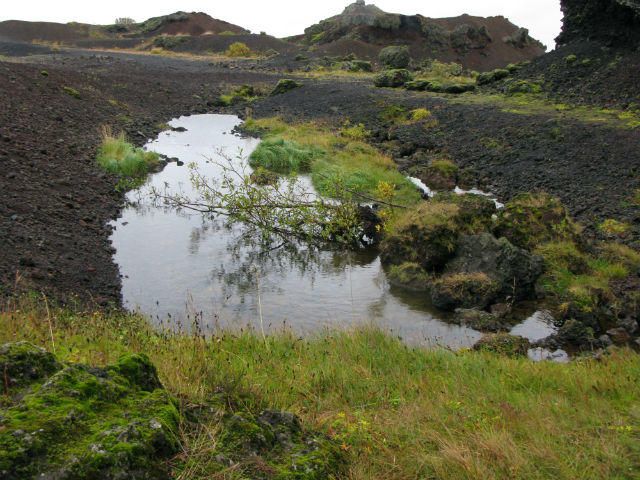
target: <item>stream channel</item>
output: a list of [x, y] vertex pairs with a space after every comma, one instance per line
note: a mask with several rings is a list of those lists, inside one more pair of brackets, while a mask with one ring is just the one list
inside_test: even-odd
[[[196, 162], [199, 172], [210, 178], [221, 177], [223, 156], [247, 158], [259, 143], [258, 139], [240, 137], [232, 132], [242, 122], [237, 116], [208, 114], [182, 117], [170, 122], [171, 131], [162, 132], [157, 139], [149, 142], [145, 148], [181, 161], [169, 163], [161, 172], [151, 175], [147, 183], [127, 195], [128, 204], [120, 218], [113, 222], [114, 230], [111, 240], [116, 252], [114, 256], [122, 277], [122, 294], [125, 307], [150, 317], [156, 325], [190, 332], [196, 326], [205, 333], [246, 328], [273, 332], [285, 327], [300, 335], [308, 335], [328, 329], [346, 329], [361, 325], [372, 325], [393, 333], [409, 344], [432, 347], [439, 346], [456, 349], [472, 346], [483, 334], [468, 328], [452, 325], [440, 320], [425, 295], [396, 288], [389, 285], [376, 251], [312, 250], [301, 247], [294, 251], [282, 248], [265, 252], [256, 242], [251, 228], [243, 225], [228, 226], [224, 218], [156, 205], [150, 194], [152, 188], [188, 195], [193, 193], [188, 164]], [[518, 334], [536, 340], [554, 333], [552, 325], [538, 312], [516, 327]]]

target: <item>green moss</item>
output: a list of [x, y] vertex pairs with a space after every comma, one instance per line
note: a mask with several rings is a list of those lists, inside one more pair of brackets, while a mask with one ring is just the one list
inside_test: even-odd
[[81, 95], [79, 91], [74, 88], [66, 86], [63, 86], [62, 89], [66, 94], [73, 97], [77, 99], [81, 99]]
[[277, 84], [273, 91], [271, 93], [272, 96], [283, 94], [292, 90], [299, 88], [303, 86], [303, 84], [294, 80], [290, 79], [280, 79]]
[[361, 124], [352, 125], [348, 124], [343, 127], [340, 131], [340, 135], [351, 140], [363, 141], [370, 137], [371, 133], [365, 128], [364, 124], [360, 123]]
[[567, 64], [573, 64], [577, 62], [578, 58], [575, 54], [571, 54], [567, 56], [564, 59]]
[[54, 356], [44, 350], [26, 342], [4, 344], [0, 349], [0, 373], [3, 377], [5, 383], [5, 387], [12, 389], [24, 386], [47, 377], [61, 368], [61, 366], [56, 360]]
[[505, 237], [516, 246], [530, 250], [543, 243], [551, 241], [572, 240], [579, 234], [581, 230], [578, 225], [573, 222], [566, 209], [558, 199], [544, 193], [527, 193], [518, 196], [506, 204], [500, 214], [495, 229], [496, 235]]
[[413, 80], [413, 76], [410, 71], [403, 69], [398, 69], [394, 70], [388, 70], [377, 75], [374, 79], [374, 85], [377, 87], [383, 87], [398, 88], [403, 86], [409, 81]]
[[496, 82], [507, 78], [510, 74], [509, 70], [503, 69], [497, 69], [490, 72], [481, 73], [477, 78], [477, 85], [484, 85]]
[[463, 273], [448, 274], [441, 277], [434, 281], [431, 286], [431, 296], [433, 304], [438, 308], [444, 310], [454, 310], [457, 308], [485, 308], [495, 299], [500, 289], [499, 285], [488, 277], [485, 273], [479, 272]]
[[391, 284], [414, 291], [426, 291], [429, 289], [430, 279], [429, 275], [419, 264], [407, 262], [400, 265], [392, 265], [389, 269], [387, 276]]
[[306, 173], [311, 171], [311, 167], [314, 160], [321, 158], [325, 155], [324, 151], [318, 148], [308, 147], [303, 146], [295, 142], [280, 139], [267, 139], [262, 141], [250, 156], [249, 163], [252, 168], [262, 167], [266, 169], [277, 173], [286, 174], [294, 172], [301, 173]]
[[604, 234], [610, 237], [624, 237], [628, 233], [631, 228], [629, 224], [613, 219], [607, 219], [598, 225], [598, 230]]
[[512, 357], [522, 356], [526, 356], [530, 347], [530, 342], [526, 339], [518, 336], [514, 336], [506, 333], [499, 333], [486, 335], [475, 345], [474, 349], [480, 351], [490, 352]]
[[455, 250], [460, 229], [455, 220], [461, 209], [455, 204], [436, 202], [424, 202], [403, 214], [391, 227], [381, 245], [382, 261], [387, 264], [398, 265], [409, 262], [418, 264], [427, 271], [432, 271], [441, 268], [452, 255]]
[[260, 96], [254, 87], [249, 85], [243, 85], [236, 88], [229, 93], [221, 95], [219, 98], [221, 103], [226, 106], [233, 105], [242, 102], [253, 102]]
[[536, 82], [521, 80], [518, 80], [510, 82], [506, 85], [506, 92], [508, 95], [529, 94], [538, 94], [542, 93], [543, 89], [542, 84]]
[[70, 365], [60, 369], [49, 377], [32, 379], [29, 391], [14, 404], [3, 410], [0, 415], [0, 470], [5, 472], [9, 480], [51, 475], [62, 478], [150, 478], [162, 478], [165, 471], [164, 461], [177, 451], [178, 412], [174, 401], [161, 387], [153, 368], [145, 356], [136, 355], [123, 358], [117, 365], [104, 370], [91, 368], [81, 365]]

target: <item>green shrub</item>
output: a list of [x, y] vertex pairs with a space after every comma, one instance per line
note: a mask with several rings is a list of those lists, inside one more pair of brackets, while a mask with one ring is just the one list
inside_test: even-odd
[[153, 47], [168, 50], [172, 50], [188, 40], [189, 36], [183, 35], [172, 36], [166, 35], [161, 35], [163, 36], [156, 37], [153, 42]]
[[365, 128], [364, 124], [361, 123], [356, 125], [345, 125], [340, 131], [340, 136], [353, 140], [361, 141], [366, 139], [372, 134]]
[[235, 104], [243, 101], [247, 102], [251, 102], [255, 100], [258, 96], [258, 95], [254, 87], [249, 85], [243, 85], [236, 88], [230, 93], [221, 95], [220, 98], [220, 103], [221, 103], [227, 106]]
[[348, 71], [355, 72], [373, 72], [373, 66], [370, 61], [358, 60], [353, 60], [345, 63], [345, 67]]
[[412, 73], [405, 69], [398, 69], [394, 70], [388, 70], [377, 75], [374, 80], [374, 85], [377, 87], [384, 87], [397, 88], [401, 87], [413, 79]]
[[245, 43], [239, 42], [235, 42], [230, 45], [225, 53], [227, 57], [235, 58], [244, 57], [244, 58], [251, 57], [253, 53], [249, 47]]
[[628, 233], [630, 229], [630, 225], [624, 222], [619, 221], [614, 219], [607, 219], [598, 225], [598, 230], [604, 234], [611, 237], [624, 237]]
[[277, 138], [263, 140], [254, 151], [249, 158], [249, 163], [252, 168], [262, 167], [266, 169], [277, 173], [286, 174], [294, 172], [299, 173], [308, 173], [311, 169], [313, 161], [323, 156], [324, 152], [318, 148], [310, 147], [305, 147], [295, 142]]
[[411, 59], [408, 46], [390, 46], [381, 50], [378, 57], [380, 62], [386, 67], [392, 69], [405, 69], [409, 66]]
[[541, 84], [536, 82], [531, 82], [523, 80], [518, 80], [509, 83], [506, 87], [506, 92], [508, 95], [527, 94], [537, 94], [541, 93], [543, 89]]
[[100, 166], [108, 172], [129, 178], [139, 178], [143, 177], [154, 167], [158, 165], [159, 161], [159, 155], [154, 152], [149, 152], [134, 146], [126, 140], [126, 136], [122, 133], [116, 136], [112, 135], [109, 129], [103, 130], [103, 140], [97, 155], [97, 161]]
[[567, 64], [574, 64], [578, 59], [578, 58], [575, 54], [571, 54], [567, 56], [564, 59]]
[[279, 177], [277, 173], [270, 171], [260, 165], [250, 176], [251, 181], [257, 185], [263, 186], [274, 185], [278, 184]]

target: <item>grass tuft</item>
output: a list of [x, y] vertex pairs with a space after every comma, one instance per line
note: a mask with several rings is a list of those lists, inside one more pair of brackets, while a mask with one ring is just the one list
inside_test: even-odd
[[154, 167], [158, 164], [159, 160], [158, 154], [154, 152], [148, 152], [129, 143], [123, 133], [114, 136], [110, 128], [104, 127], [102, 133], [102, 143], [98, 150], [97, 159], [98, 164], [107, 172], [130, 178], [139, 178], [143, 177]]

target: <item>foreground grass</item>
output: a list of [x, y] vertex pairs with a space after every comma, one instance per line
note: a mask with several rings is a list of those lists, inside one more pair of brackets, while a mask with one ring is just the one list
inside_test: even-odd
[[[419, 478], [458, 479], [498, 478], [511, 479], [569, 479], [640, 478], [640, 362], [634, 353], [621, 350], [600, 361], [586, 360], [563, 365], [504, 358], [485, 353], [413, 349], [374, 329], [332, 333], [305, 341], [286, 333], [264, 339], [252, 333], [225, 334], [206, 340], [199, 336], [172, 335], [151, 330], [145, 320], [137, 316], [90, 311], [75, 313], [67, 310], [49, 309], [33, 300], [8, 306], [0, 315], [0, 342], [27, 340], [55, 351], [61, 359], [99, 365], [110, 363], [126, 352], [146, 352], [158, 367], [163, 382], [171, 392], [190, 402], [202, 402], [222, 388], [247, 395], [245, 408], [258, 410], [268, 406], [296, 412], [308, 426], [316, 427], [339, 439], [351, 458], [349, 479], [415, 479]], [[178, 478], [237, 478], [232, 476], [191, 475], [185, 470], [177, 472]], [[198, 446], [185, 436], [183, 448], [198, 458]]]
[[[327, 197], [332, 197], [343, 187], [354, 193], [407, 206], [417, 203], [421, 197], [417, 189], [405, 176], [400, 173], [392, 159], [365, 142], [368, 132], [357, 129], [356, 135], [353, 126], [347, 126], [338, 132], [313, 122], [289, 124], [278, 118], [250, 119], [244, 124], [245, 131], [261, 133], [264, 141], [256, 150], [252, 156], [252, 166], [270, 168], [271, 162], [258, 162], [259, 158], [269, 159], [273, 157], [273, 152], [264, 152], [274, 145], [289, 146], [278, 153], [280, 157], [292, 164], [291, 168], [285, 169], [279, 164], [278, 173], [287, 170], [310, 171], [313, 184], [320, 194]], [[305, 158], [309, 163], [305, 170], [298, 170], [299, 152], [314, 151], [312, 158]]]

